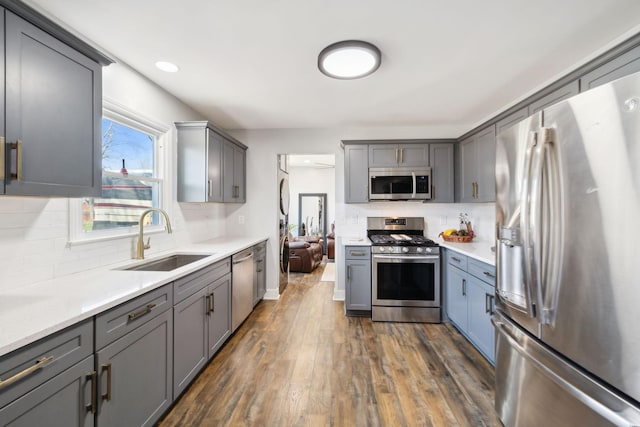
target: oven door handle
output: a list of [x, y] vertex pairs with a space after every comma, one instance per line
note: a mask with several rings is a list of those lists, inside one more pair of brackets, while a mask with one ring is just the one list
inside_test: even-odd
[[439, 255], [416, 256], [408, 255], [380, 255], [376, 254], [372, 256], [374, 257], [373, 258], [383, 259], [410, 260], [437, 260], [439, 259]]
[[413, 190], [412, 194], [412, 198], [416, 199], [416, 176], [415, 172], [412, 172], [412, 186]]

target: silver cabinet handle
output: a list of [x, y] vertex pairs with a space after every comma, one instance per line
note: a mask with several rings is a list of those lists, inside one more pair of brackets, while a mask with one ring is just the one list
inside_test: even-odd
[[401, 148], [399, 149], [400, 155], [400, 163], [403, 163], [403, 149]]
[[137, 311], [133, 312], [128, 315], [128, 319], [130, 320], [134, 320], [139, 317], [144, 315], [152, 311], [152, 309], [156, 307], [156, 303], [151, 303]]
[[490, 278], [495, 279], [496, 276], [490, 272], [486, 271], [482, 273], [484, 274], [484, 275]]
[[361, 251], [352, 251], [351, 250], [350, 255], [355, 256], [366, 256], [367, 254], [367, 252]]
[[399, 151], [396, 147], [395, 154], [395, 159], [396, 163], [399, 163], [399, 156], [398, 151]]
[[211, 294], [207, 294], [205, 297], [205, 313], [206, 315], [210, 315], [211, 311]]
[[37, 360], [36, 360], [35, 364], [27, 368], [20, 372], [5, 380], [0, 379], [0, 389], [1, 389], [29, 376], [48, 365], [54, 360], [54, 356], [44, 356]]
[[463, 279], [462, 282], [462, 295], [465, 296], [466, 296], [466, 279]]
[[209, 197], [212, 197], [212, 189], [213, 185], [212, 180], [208, 180], [207, 182], [208, 190], [207, 188], [207, 193]]
[[347, 280], [350, 280], [351, 278], [351, 266], [349, 265], [347, 265]]
[[456, 257], [451, 257], [452, 260], [459, 263], [461, 262], [461, 259]]

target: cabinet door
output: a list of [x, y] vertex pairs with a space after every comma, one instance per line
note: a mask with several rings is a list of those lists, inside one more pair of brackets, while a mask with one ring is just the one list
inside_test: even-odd
[[581, 92], [594, 88], [630, 74], [640, 71], [640, 46], [639, 46], [615, 58], [583, 76], [580, 80], [580, 88]]
[[221, 136], [209, 129], [206, 129], [207, 139], [207, 201], [212, 202], [223, 202], [223, 159], [222, 152], [224, 143]]
[[397, 144], [371, 144], [368, 146], [369, 154], [369, 167], [394, 167], [398, 166], [400, 153], [399, 153]]
[[209, 349], [208, 353], [209, 359], [213, 356], [231, 334], [231, 274], [227, 274], [224, 278], [219, 279], [209, 287], [211, 310], [208, 311], [208, 345]]
[[17, 149], [7, 150], [12, 173], [21, 174], [17, 179], [5, 179], [6, 194], [45, 196], [101, 196], [101, 128], [100, 124], [102, 109], [101, 66], [48, 34], [6, 10], [5, 58], [6, 76], [6, 113], [5, 134], [7, 143], [20, 142], [22, 160], [18, 166]]
[[235, 202], [234, 173], [235, 152], [233, 144], [225, 141], [223, 145], [223, 151], [222, 149], [223, 157], [223, 200], [226, 202]]
[[173, 395], [177, 397], [183, 392], [190, 382], [207, 362], [209, 358], [208, 352], [207, 335], [207, 296], [210, 291], [206, 287], [199, 291], [174, 306], [173, 312], [174, 318], [173, 350], [174, 354], [173, 365]]
[[346, 260], [346, 269], [345, 302], [347, 310], [371, 310], [371, 265], [370, 260]]
[[496, 123], [496, 135], [500, 134], [504, 130], [509, 128], [516, 124], [525, 119], [529, 116], [529, 107], [525, 107], [513, 113], [501, 120]]
[[369, 191], [368, 183], [369, 153], [367, 145], [347, 145], [344, 147], [345, 163], [345, 203], [368, 203]]
[[263, 248], [258, 254], [256, 258], [255, 268], [256, 268], [254, 280], [254, 308], [264, 296], [266, 292], [266, 263], [265, 265], [266, 258], [265, 253]]
[[495, 126], [492, 126], [478, 134], [475, 144], [477, 145], [476, 169], [477, 171], [475, 202], [490, 202], [495, 201], [495, 149], [496, 145]]
[[429, 156], [432, 175], [432, 196], [431, 201], [438, 203], [450, 203], [454, 202], [454, 144], [430, 144], [429, 149]]
[[578, 94], [579, 94], [579, 81], [576, 80], [554, 91], [540, 99], [530, 104], [528, 108], [528, 115], [534, 114], [554, 104]]
[[246, 187], [245, 183], [246, 159], [246, 151], [238, 147], [234, 147], [234, 179], [233, 184], [236, 197], [235, 197], [234, 201], [240, 203], [246, 203]]
[[399, 160], [398, 165], [402, 167], [425, 167], [429, 166], [429, 144], [398, 144]]
[[172, 311], [168, 310], [96, 353], [100, 387], [99, 396], [100, 406], [98, 414], [98, 423], [100, 427], [115, 426], [152, 426], [172, 403], [172, 346], [173, 332]]
[[447, 300], [446, 305], [447, 311], [447, 315], [451, 321], [464, 331], [467, 329], [467, 273], [455, 267], [448, 265], [446, 276], [446, 288]]
[[493, 313], [493, 308], [494, 288], [473, 276], [469, 275], [467, 288], [468, 292], [468, 324], [467, 333], [469, 337], [478, 349], [493, 363], [494, 357], [495, 332], [491, 321], [491, 317]]
[[91, 409], [91, 390], [93, 386], [91, 379], [91, 373], [94, 368], [94, 356], [90, 356], [6, 406], [0, 409], [0, 424], [5, 425], [30, 427], [44, 425], [54, 427], [89, 427], [94, 425], [94, 415]]
[[458, 192], [460, 196], [460, 202], [474, 202], [474, 188], [477, 175], [476, 161], [477, 153], [477, 147], [474, 136], [470, 136], [460, 142], [460, 161], [459, 186]]

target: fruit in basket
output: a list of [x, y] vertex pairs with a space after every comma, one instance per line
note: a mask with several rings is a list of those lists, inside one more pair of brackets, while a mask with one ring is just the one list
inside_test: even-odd
[[444, 231], [440, 234], [447, 236], [457, 233], [457, 230], [455, 229], [448, 229]]

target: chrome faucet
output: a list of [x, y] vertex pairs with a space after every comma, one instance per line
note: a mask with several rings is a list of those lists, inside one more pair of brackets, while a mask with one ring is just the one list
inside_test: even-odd
[[164, 216], [166, 224], [166, 229], [169, 234], [173, 233], [172, 232], [171, 224], [167, 213], [163, 210], [159, 208], [151, 208], [142, 212], [139, 221], [139, 233], [138, 237], [137, 246], [136, 259], [140, 260], [144, 258], [144, 250], [150, 248], [150, 236], [148, 239], [146, 244], [144, 243], [143, 234], [143, 222], [146, 215], [150, 213], [155, 211], [160, 213]]

